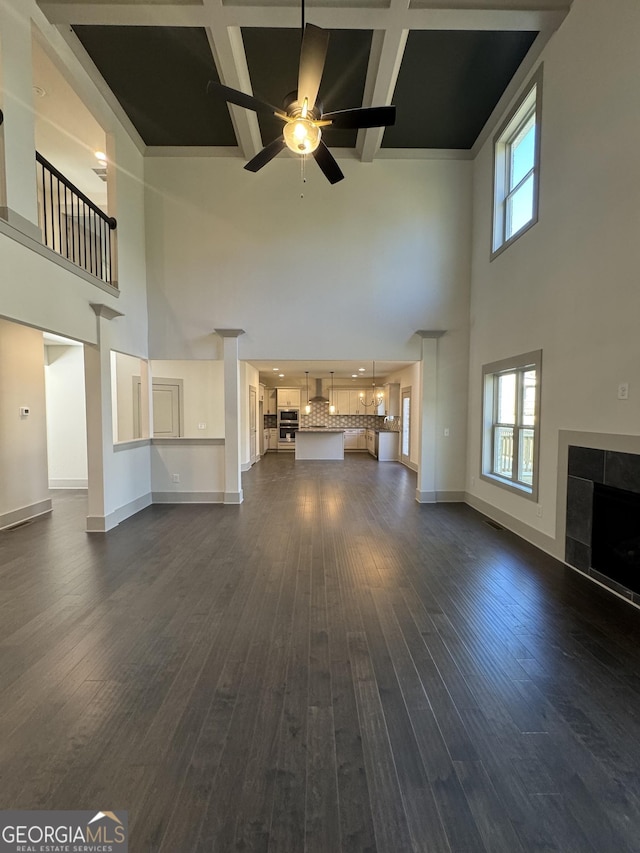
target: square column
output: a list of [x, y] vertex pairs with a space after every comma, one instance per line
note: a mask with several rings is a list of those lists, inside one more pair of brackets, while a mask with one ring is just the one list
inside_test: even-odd
[[238, 339], [245, 331], [241, 329], [215, 329], [215, 332], [223, 338], [224, 368], [225, 442], [225, 481], [224, 504], [240, 504], [243, 500], [243, 494], [241, 482], [240, 430], [241, 424], [239, 359], [238, 354]]
[[437, 390], [438, 340], [445, 331], [420, 330], [416, 332], [422, 339], [421, 384], [421, 406], [419, 422], [420, 430], [420, 446], [416, 494], [416, 501], [420, 503], [435, 503], [437, 499], [437, 405], [438, 397]]
[[110, 320], [124, 315], [104, 304], [90, 304], [97, 318], [97, 345], [84, 345], [87, 424], [88, 487], [88, 514], [86, 522], [87, 532], [106, 532], [110, 525], [108, 519], [110, 506], [108, 461], [113, 453], [110, 341]]

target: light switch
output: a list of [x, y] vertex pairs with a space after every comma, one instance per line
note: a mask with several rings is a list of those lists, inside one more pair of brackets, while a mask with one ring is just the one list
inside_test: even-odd
[[24, 407], [20, 407], [20, 416], [22, 417], [26, 417], [30, 415], [30, 407], [22, 406]]
[[629, 392], [629, 385], [626, 381], [618, 385], [618, 399], [623, 400], [627, 400]]
[[201, 430], [207, 429], [206, 428], [206, 423], [199, 423], [198, 425], [198, 429]]

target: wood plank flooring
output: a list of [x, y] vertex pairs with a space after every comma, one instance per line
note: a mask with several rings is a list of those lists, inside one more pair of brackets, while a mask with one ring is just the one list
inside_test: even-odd
[[244, 476], [245, 501], [240, 507], [155, 505], [103, 536], [84, 534], [86, 502], [82, 492], [57, 496], [53, 516], [0, 534], [0, 800], [2, 808], [128, 810], [132, 853], [262, 852], [267, 853], [539, 853], [622, 853], [640, 850], [640, 613], [462, 505], [420, 506], [414, 502], [415, 475], [401, 466], [351, 454], [343, 463], [295, 462], [290, 456], [270, 454]]

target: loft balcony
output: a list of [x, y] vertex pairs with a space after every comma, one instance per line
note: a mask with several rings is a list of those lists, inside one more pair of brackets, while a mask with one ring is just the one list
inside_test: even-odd
[[38, 215], [43, 244], [107, 284], [117, 287], [113, 273], [115, 269], [115, 238], [116, 220], [105, 213], [41, 154], [36, 151], [38, 199]]

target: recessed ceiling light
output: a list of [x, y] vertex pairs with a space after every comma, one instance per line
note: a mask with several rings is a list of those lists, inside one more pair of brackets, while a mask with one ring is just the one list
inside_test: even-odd
[[100, 151], [95, 151], [95, 156], [98, 161], [103, 164], [106, 164], [107, 160], [106, 154], [104, 152]]
[[365, 371], [366, 369], [364, 368], [360, 368], [358, 369], [360, 373], [366, 372]]
[[273, 372], [278, 372], [279, 370], [279, 368], [275, 367], [271, 370], [273, 370]]
[[280, 373], [279, 376], [279, 378], [284, 378], [285, 375], [282, 373]]
[[357, 374], [352, 374], [352, 378], [358, 378]]

